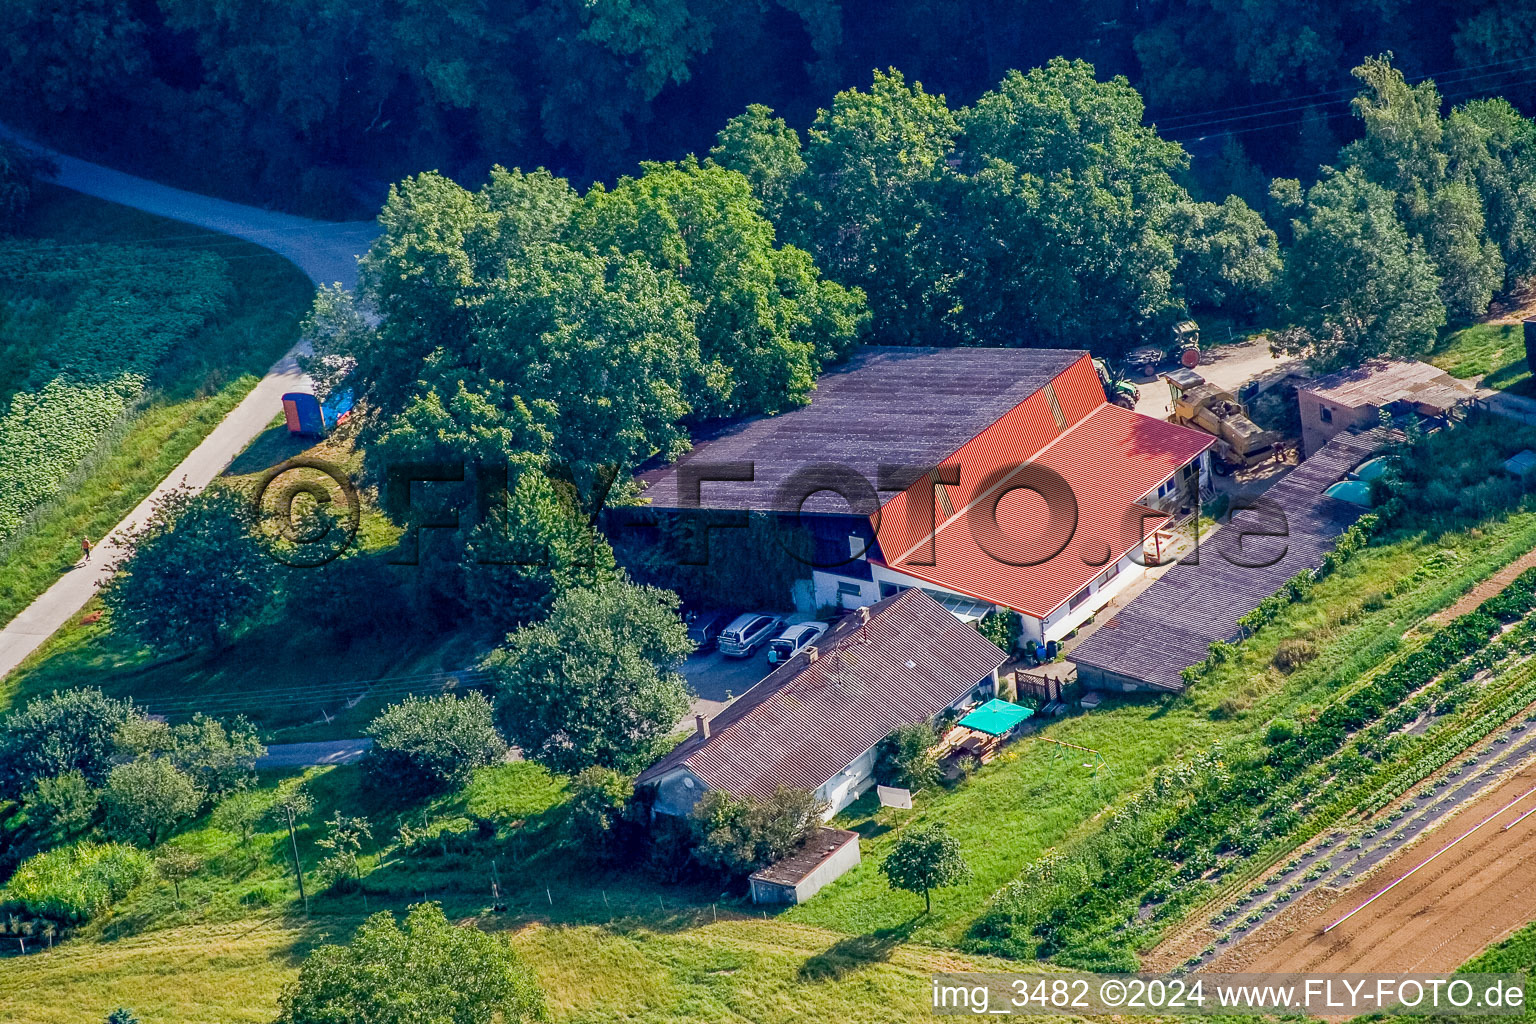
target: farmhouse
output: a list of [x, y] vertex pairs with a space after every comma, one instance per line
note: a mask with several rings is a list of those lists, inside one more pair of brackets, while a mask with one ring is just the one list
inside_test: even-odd
[[1318, 452], [1329, 439], [1346, 430], [1368, 430], [1379, 423], [1381, 410], [1397, 415], [1410, 413], [1433, 420], [1443, 420], [1460, 407], [1476, 400], [1474, 391], [1439, 368], [1423, 362], [1398, 360], [1374, 360], [1318, 378], [1300, 387], [1297, 392], [1302, 427], [1304, 455]]
[[654, 811], [674, 815], [686, 814], [706, 789], [719, 789], [741, 797], [769, 797], [783, 786], [812, 792], [827, 805], [829, 818], [873, 785], [877, 744], [898, 728], [931, 721], [947, 711], [963, 709], [994, 695], [1004, 652], [919, 590], [910, 590], [843, 617], [820, 641], [773, 672], [707, 722], [700, 716], [696, 732], [639, 776], [636, 785], [655, 787]]
[[800, 600], [804, 606], [862, 607], [912, 588], [920, 588], [964, 621], [974, 621], [997, 609], [1017, 617], [1022, 639], [1057, 640], [1076, 628], [1143, 572], [1146, 540], [1172, 516], [1193, 510], [1208, 475], [1212, 436], [1110, 405], [1089, 354], [1081, 350], [870, 348], [821, 378], [810, 405], [787, 413], [732, 424], [702, 442], [681, 462], [641, 475], [650, 508], [735, 510], [793, 518], [814, 537], [816, 558]]

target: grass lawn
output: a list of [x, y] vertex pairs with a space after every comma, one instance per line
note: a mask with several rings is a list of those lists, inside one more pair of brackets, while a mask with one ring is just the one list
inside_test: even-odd
[[[930, 976], [939, 971], [1008, 969], [1009, 965], [920, 946], [883, 944], [853, 949], [839, 933], [777, 921], [721, 916], [720, 921], [673, 927], [641, 925], [607, 926], [537, 922], [510, 925], [511, 942], [539, 974], [554, 1021], [560, 1024], [706, 1024], [747, 1020], [768, 1024], [814, 1019], [862, 1024], [930, 1021]], [[361, 920], [361, 915], [316, 917], [288, 916], [176, 927], [109, 942], [75, 941], [23, 959], [10, 959], [0, 973], [0, 1018], [38, 1024], [99, 1024], [114, 1007], [126, 1006], [154, 1024], [243, 1024], [272, 1020], [282, 988], [296, 977], [300, 959], [317, 944], [345, 938]]]
[[[204, 869], [183, 885], [179, 902], [164, 882], [150, 882], [108, 916], [52, 950], [8, 959], [0, 973], [0, 1019], [52, 1024], [95, 1024], [121, 1004], [156, 1024], [268, 1021], [303, 955], [320, 942], [345, 940], [368, 911], [397, 910], [422, 897], [441, 900], [449, 914], [507, 934], [540, 975], [556, 1021], [639, 1022], [792, 1021], [818, 1010], [830, 1020], [881, 1022], [926, 1020], [930, 974], [940, 970], [1003, 969], [1002, 962], [902, 943], [897, 935], [858, 937], [772, 918], [714, 892], [591, 873], [550, 840], [559, 826], [564, 782], [531, 763], [486, 768], [458, 795], [395, 804], [368, 788], [358, 767], [309, 770], [306, 782], [317, 807], [299, 826], [299, 854], [309, 874], [312, 916], [305, 919], [292, 879], [285, 830], [262, 826], [249, 841], [201, 819], [171, 842], [204, 858]], [[317, 895], [315, 873], [324, 819], [337, 810], [368, 816], [374, 830], [363, 856], [366, 894]], [[412, 858], [389, 848], [400, 822], [462, 815], [495, 821], [498, 836], [468, 854]], [[490, 869], [494, 859], [510, 906], [505, 916], [488, 913]], [[257, 800], [285, 781], [273, 776], [262, 780]]]
[[1466, 378], [1481, 375], [1483, 387], [1536, 396], [1536, 385], [1527, 365], [1522, 325], [1518, 324], [1477, 324], [1452, 332], [1438, 344], [1429, 361], [1457, 378]]
[[30, 523], [0, 546], [0, 625], [10, 620], [76, 561], [82, 534], [97, 540], [131, 510], [199, 443], [297, 338], [297, 326], [313, 295], [313, 286], [299, 270], [277, 255], [246, 242], [53, 187], [43, 187], [22, 231], [27, 237], [65, 239], [72, 243], [131, 243], [176, 251], [216, 253], [225, 259], [234, 292], [228, 312], [163, 361], [140, 408], [80, 470], [60, 495], [35, 513]]
[[[1523, 513], [1464, 532], [1433, 537], [1411, 536], [1368, 550], [1318, 588], [1312, 600], [1288, 608], [1281, 619], [1242, 646], [1240, 656], [1180, 697], [1110, 699], [1096, 711], [1050, 724], [1042, 735], [1102, 751], [1109, 767], [1093, 770], [1082, 753], [1025, 739], [954, 790], [936, 789], [916, 795], [914, 812], [880, 808], [868, 797], [844, 811], [837, 823], [863, 834], [863, 862], [808, 903], [787, 912], [789, 920], [857, 933], [902, 928], [913, 940], [945, 945], [961, 943], [991, 896], [1048, 848], [1065, 846], [1095, 830], [1107, 811], [1142, 788], [1155, 767], [1221, 744], [1252, 742], [1272, 719], [1330, 696], [1332, 669], [1353, 656], [1379, 661], [1427, 616], [1536, 545], [1536, 515]], [[943, 820], [959, 841], [974, 878], [968, 884], [936, 893], [932, 916], [911, 922], [919, 898], [890, 892], [877, 867], [905, 825]], [[1305, 635], [1319, 647], [1318, 659], [1287, 677], [1269, 663], [1280, 640]], [[1435, 571], [1419, 571], [1439, 550], [1451, 553], [1434, 561]]]

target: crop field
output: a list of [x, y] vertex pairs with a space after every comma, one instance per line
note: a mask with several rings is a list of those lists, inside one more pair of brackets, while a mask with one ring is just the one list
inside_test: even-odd
[[80, 535], [98, 537], [118, 521], [198, 443], [293, 341], [313, 289], [295, 267], [256, 246], [51, 187], [43, 190], [20, 235], [0, 243], [0, 622], [8, 621], [78, 556]]
[[[1523, 926], [1529, 920], [1532, 897], [1536, 895], [1536, 860], [1528, 855], [1536, 834], [1536, 816], [1519, 819], [1536, 804], [1536, 769], [1527, 765], [1461, 808], [1419, 843], [1403, 849], [1348, 886], [1322, 888], [1214, 962], [1221, 971], [1422, 972], [1451, 971], [1480, 950]], [[1380, 899], [1327, 933], [1323, 931], [1401, 876], [1408, 877]], [[1470, 832], [1463, 841], [1415, 872], [1407, 874], [1458, 837]]]

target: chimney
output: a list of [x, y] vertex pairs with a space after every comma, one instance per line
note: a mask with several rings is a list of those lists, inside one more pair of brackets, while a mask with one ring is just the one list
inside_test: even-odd
[[866, 624], [870, 618], [869, 606], [860, 606], [856, 612], [860, 624]]
[[703, 714], [695, 714], [697, 736], [706, 741], [710, 736], [710, 731], [708, 722]]
[[819, 648], [814, 645], [808, 645], [803, 649], [803, 653], [807, 656], [808, 663], [813, 663], [817, 661], [819, 657]]

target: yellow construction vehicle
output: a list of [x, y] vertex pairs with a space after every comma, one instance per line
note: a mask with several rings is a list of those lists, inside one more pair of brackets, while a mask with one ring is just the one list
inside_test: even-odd
[[1231, 470], [1251, 466], [1270, 456], [1274, 446], [1282, 440], [1280, 432], [1262, 429], [1249, 418], [1247, 408], [1230, 393], [1210, 383], [1192, 369], [1182, 368], [1159, 374], [1169, 384], [1172, 400], [1171, 422], [1201, 430], [1219, 438], [1215, 451], [1217, 469]]

